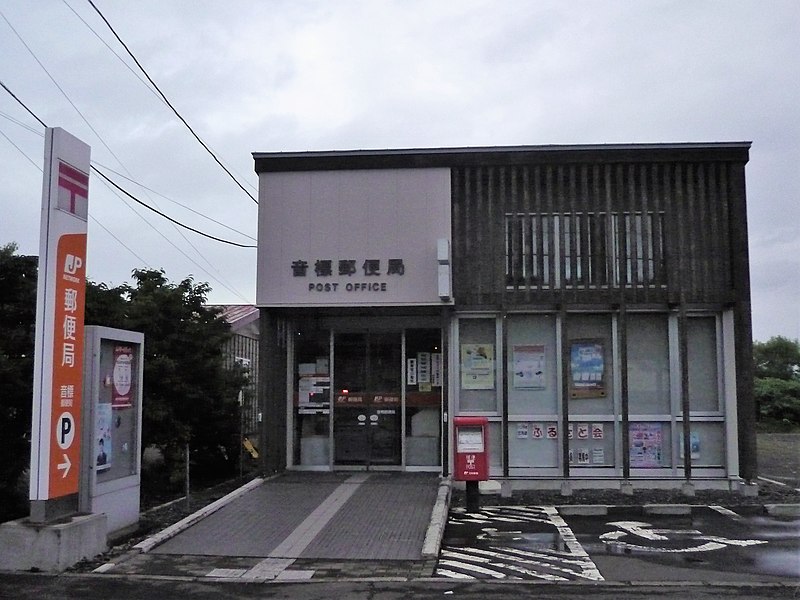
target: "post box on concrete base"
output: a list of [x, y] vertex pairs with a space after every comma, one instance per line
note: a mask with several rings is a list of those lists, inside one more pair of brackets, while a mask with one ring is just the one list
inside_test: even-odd
[[467, 511], [472, 512], [479, 510], [479, 497], [478, 482], [488, 480], [489, 476], [488, 443], [488, 419], [484, 417], [468, 417], [460, 416], [454, 418], [454, 437], [455, 459], [454, 480], [466, 482], [466, 489]]

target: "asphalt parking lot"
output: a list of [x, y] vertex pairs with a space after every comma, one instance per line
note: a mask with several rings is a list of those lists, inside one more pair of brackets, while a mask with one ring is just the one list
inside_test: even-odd
[[800, 519], [772, 517], [754, 510], [748, 514], [720, 507], [611, 507], [603, 514], [604, 507], [497, 506], [483, 507], [479, 513], [468, 513], [459, 507], [451, 510], [436, 571], [436, 576], [457, 579], [517, 579], [556, 582], [578, 581], [657, 582], [797, 582], [800, 577]]

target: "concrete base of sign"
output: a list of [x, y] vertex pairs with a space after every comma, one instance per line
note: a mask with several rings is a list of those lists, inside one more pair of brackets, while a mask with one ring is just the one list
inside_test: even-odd
[[567, 481], [563, 481], [561, 484], [560, 488], [560, 492], [562, 496], [572, 496], [573, 490], [571, 484]]
[[620, 491], [623, 495], [630, 496], [634, 495], [634, 488], [633, 484], [629, 481], [624, 481], [620, 483]]
[[695, 485], [692, 483], [687, 481], [682, 484], [681, 491], [682, 495], [689, 497], [695, 497]]
[[137, 525], [139, 521], [140, 505], [140, 479], [138, 475], [134, 475], [125, 478], [121, 478], [100, 484], [96, 484], [87, 495], [86, 502], [81, 504], [81, 511], [85, 513], [102, 514], [107, 515], [107, 526], [109, 534], [116, 536], [120, 532]]
[[741, 494], [746, 497], [757, 497], [759, 492], [759, 484], [754, 482], [749, 482], [741, 481], [736, 484], [735, 490]]
[[107, 520], [105, 514], [96, 514], [71, 517], [62, 523], [42, 525], [32, 524], [25, 518], [0, 524], [0, 570], [26, 570], [35, 569], [52, 572], [61, 572], [83, 559], [92, 558], [107, 551]]

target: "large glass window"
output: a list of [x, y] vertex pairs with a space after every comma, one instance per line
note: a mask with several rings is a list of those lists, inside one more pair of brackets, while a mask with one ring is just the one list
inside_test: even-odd
[[569, 362], [569, 372], [567, 384], [569, 392], [569, 407], [570, 415], [606, 415], [610, 417], [614, 415], [613, 400], [613, 375], [612, 360], [613, 354], [610, 315], [573, 314], [567, 316], [567, 355]]
[[508, 404], [510, 415], [556, 415], [558, 411], [558, 369], [556, 343], [556, 320], [554, 315], [511, 315], [507, 321], [508, 339], [507, 355]]
[[295, 372], [293, 384], [294, 430], [294, 464], [306, 466], [329, 466], [329, 425], [331, 400], [329, 359], [330, 353], [330, 330], [312, 327], [300, 327], [294, 336], [295, 358]]
[[720, 410], [716, 323], [716, 317], [692, 317], [687, 320], [689, 393], [690, 411], [695, 412], [710, 411], [714, 412]]
[[496, 323], [495, 319], [465, 319], [459, 319], [459, 407], [461, 412], [470, 411], [484, 411], [497, 412], [497, 380]]
[[668, 318], [666, 314], [627, 314], [627, 377], [630, 414], [649, 415], [670, 415], [670, 382], [669, 359]]
[[410, 329], [405, 332], [406, 362], [406, 417], [405, 424], [406, 466], [434, 466], [440, 464], [441, 446], [441, 411], [443, 382], [445, 378], [440, 329]]

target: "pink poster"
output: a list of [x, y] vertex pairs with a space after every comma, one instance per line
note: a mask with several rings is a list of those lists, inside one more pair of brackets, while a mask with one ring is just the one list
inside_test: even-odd
[[129, 407], [132, 405], [133, 369], [133, 349], [129, 346], [121, 346], [119, 345], [114, 347], [114, 362], [112, 378], [112, 408], [118, 408]]

